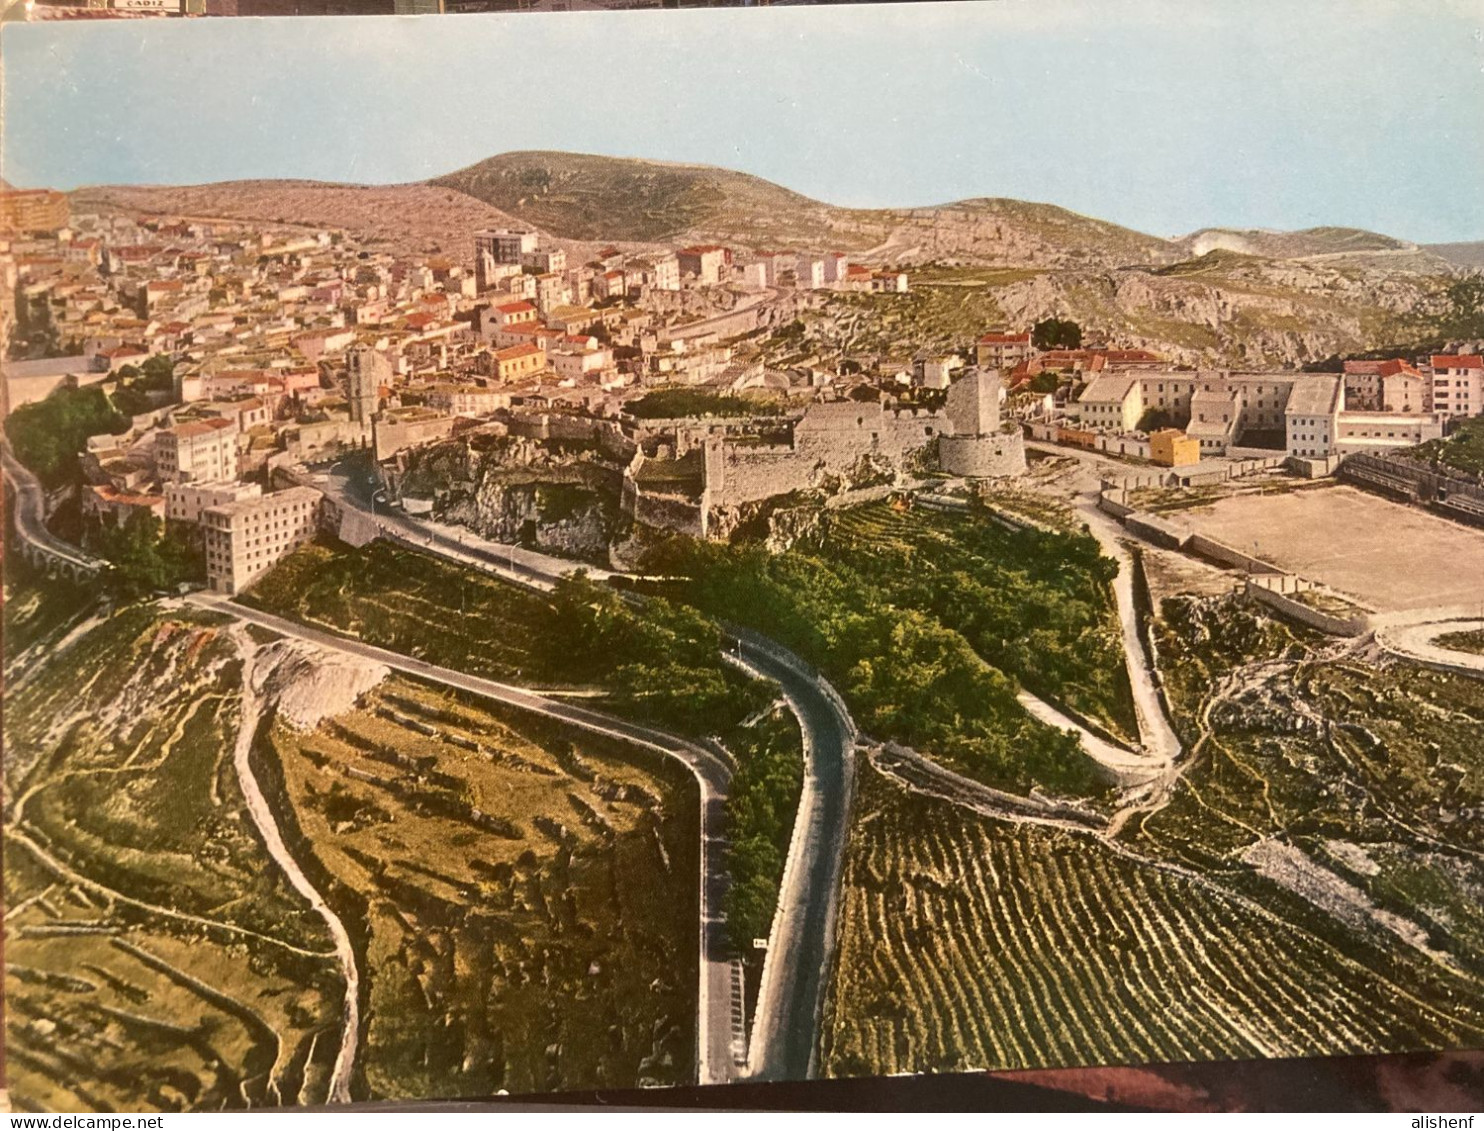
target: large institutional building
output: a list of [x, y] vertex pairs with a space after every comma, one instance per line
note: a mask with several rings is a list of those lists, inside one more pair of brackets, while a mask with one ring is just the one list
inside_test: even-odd
[[1221, 370], [1201, 371], [1151, 370], [1103, 371], [1088, 384], [1074, 408], [1084, 428], [1104, 432], [1133, 432], [1151, 409], [1198, 442], [1202, 457], [1221, 456], [1244, 441], [1272, 448], [1279, 436], [1288, 454], [1309, 459], [1410, 447], [1443, 434], [1441, 420], [1427, 408], [1425, 383], [1420, 373], [1405, 365], [1384, 372], [1380, 366], [1352, 373], [1245, 373]]
[[204, 509], [201, 513], [205, 544], [208, 585], [212, 592], [235, 595], [294, 549], [313, 538], [318, 524], [321, 493], [309, 487], [293, 487], [273, 494], [247, 497]]

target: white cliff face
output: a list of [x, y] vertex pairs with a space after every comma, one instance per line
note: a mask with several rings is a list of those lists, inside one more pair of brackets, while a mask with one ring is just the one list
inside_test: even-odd
[[323, 720], [352, 710], [361, 696], [376, 686], [391, 673], [384, 665], [340, 652], [331, 652], [301, 640], [281, 640], [261, 648], [253, 672], [253, 690], [278, 708], [278, 718], [296, 731], [310, 732]]

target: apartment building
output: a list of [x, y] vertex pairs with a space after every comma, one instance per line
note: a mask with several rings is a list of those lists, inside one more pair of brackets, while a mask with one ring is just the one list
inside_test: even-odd
[[1484, 415], [1484, 355], [1433, 355], [1430, 359], [1432, 372], [1431, 385], [1431, 410], [1448, 419]]
[[235, 419], [211, 418], [184, 423], [161, 431], [156, 437], [155, 454], [158, 476], [165, 483], [208, 482], [237, 479], [238, 475], [238, 427]]
[[309, 487], [295, 487], [268, 495], [244, 498], [204, 509], [201, 514], [205, 543], [208, 586], [212, 592], [234, 596], [297, 547], [312, 539], [317, 529], [321, 492]]
[[194, 524], [199, 523], [204, 510], [244, 500], [261, 498], [262, 490], [258, 484], [235, 482], [211, 483], [171, 483], [164, 486], [165, 514], [166, 521]]
[[983, 369], [997, 369], [1007, 373], [1029, 358], [1031, 351], [1031, 336], [1029, 331], [1019, 332], [993, 331], [983, 335], [976, 344], [976, 364]]
[[720, 283], [723, 271], [730, 263], [730, 255], [726, 248], [715, 245], [692, 246], [681, 250], [676, 254], [679, 274], [683, 276], [693, 276], [700, 285], [715, 285]]

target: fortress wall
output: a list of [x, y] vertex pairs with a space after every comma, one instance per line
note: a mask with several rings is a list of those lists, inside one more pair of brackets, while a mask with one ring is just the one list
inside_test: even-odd
[[983, 436], [942, 436], [939, 440], [939, 459], [942, 470], [952, 475], [980, 477], [1014, 476], [1024, 472], [1026, 466], [1023, 436], [1017, 431]]
[[712, 503], [717, 506], [737, 505], [785, 493], [805, 485], [813, 463], [791, 448], [779, 446], [735, 447], [727, 444], [721, 456], [722, 480], [720, 485], [713, 483], [708, 475], [707, 486], [712, 492]]
[[455, 418], [451, 416], [442, 416], [428, 419], [398, 423], [390, 423], [378, 420], [374, 426], [375, 459], [379, 462], [407, 448], [431, 441], [444, 439], [452, 433], [455, 425]]
[[634, 490], [631, 494], [626, 491], [624, 509], [642, 524], [653, 527], [673, 530], [698, 538], [705, 537], [704, 518], [704, 506], [693, 501], [672, 496], [646, 494], [641, 490]]

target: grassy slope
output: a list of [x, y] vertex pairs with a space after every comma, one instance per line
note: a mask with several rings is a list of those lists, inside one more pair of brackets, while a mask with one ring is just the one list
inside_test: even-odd
[[[321, 922], [290, 890], [257, 840], [229, 761], [236, 719], [238, 665], [216, 628], [192, 618], [163, 616], [146, 607], [129, 609], [79, 638], [66, 653], [6, 687], [7, 792], [14, 801], [6, 823], [90, 884], [57, 875], [14, 834], [6, 843], [7, 1068], [11, 1100], [19, 1109], [116, 1110], [236, 1106], [321, 1099], [339, 1013], [339, 984], [332, 963], [292, 953], [267, 939], [317, 951], [329, 948]], [[65, 621], [22, 586], [7, 601], [7, 628], [28, 635], [44, 623]], [[215, 927], [180, 919], [171, 911], [198, 917]]]
[[[407, 1099], [684, 1082], [693, 1070], [697, 820], [695, 784], [668, 761], [579, 732], [403, 679], [386, 682], [356, 710], [304, 735], [277, 726], [269, 739], [300, 828], [362, 938], [370, 978], [361, 1071], [372, 1098]], [[411, 722], [437, 729], [424, 735]]]

